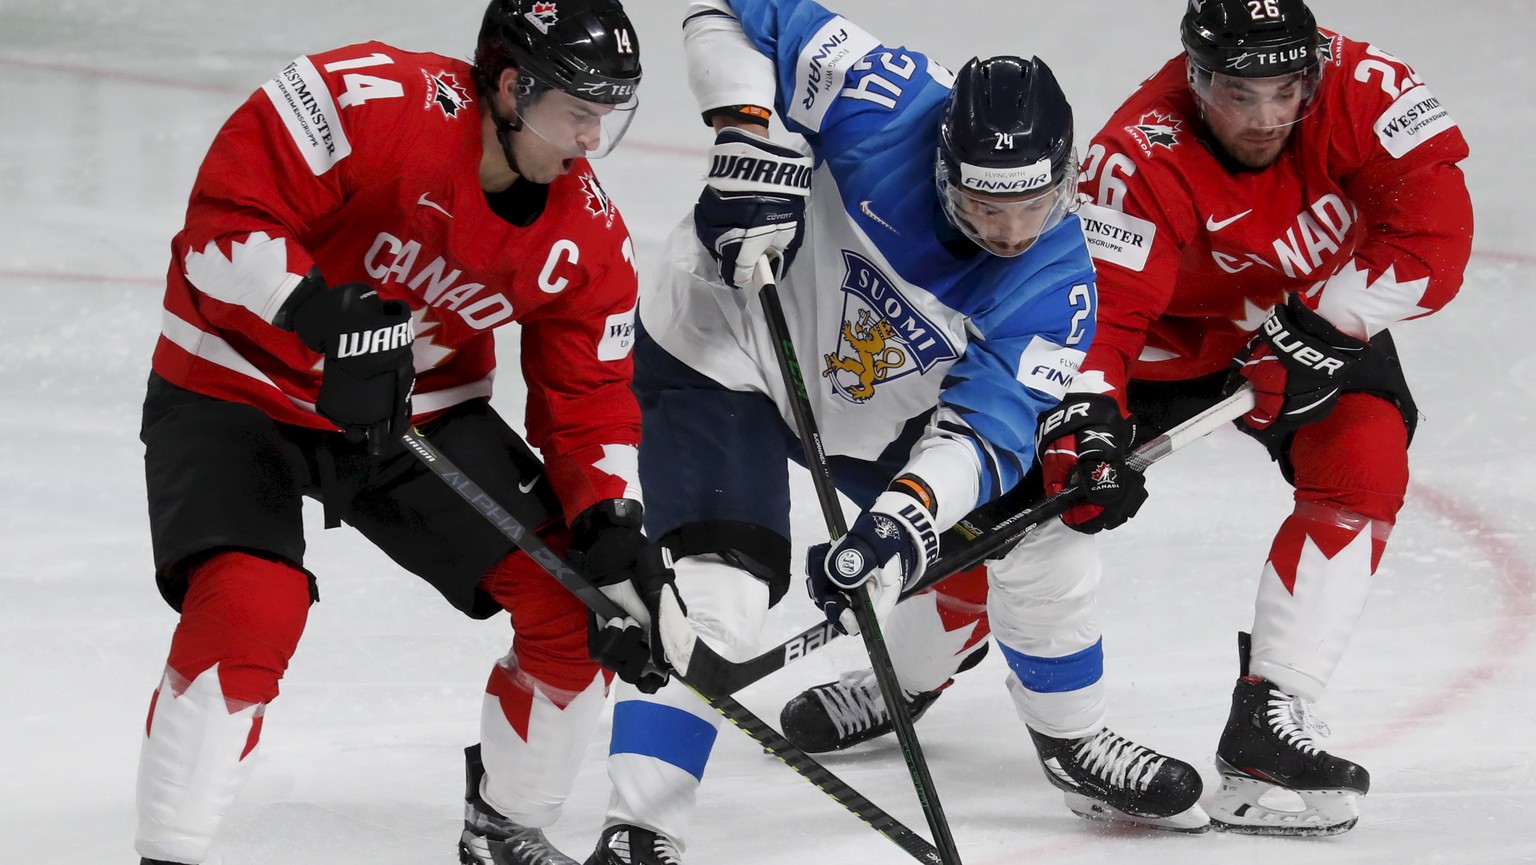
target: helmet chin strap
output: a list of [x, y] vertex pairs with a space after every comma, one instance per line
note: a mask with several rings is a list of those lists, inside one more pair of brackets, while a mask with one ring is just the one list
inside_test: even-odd
[[496, 128], [496, 137], [501, 146], [504, 157], [513, 172], [522, 177], [523, 173], [517, 162], [510, 137], [512, 133], [519, 131], [523, 128], [523, 122], [520, 117], [508, 118], [502, 114], [496, 107], [491, 106], [491, 115]]
[[[520, 177], [526, 176], [519, 166], [514, 153], [510, 135], [524, 129], [524, 121], [514, 110], [513, 117], [509, 118], [502, 114], [493, 102], [490, 106], [491, 115], [496, 127], [496, 135], [510, 169]], [[531, 104], [532, 100], [540, 93], [540, 84], [530, 75], [520, 72], [517, 77], [516, 90], [517, 98], [527, 104]]]

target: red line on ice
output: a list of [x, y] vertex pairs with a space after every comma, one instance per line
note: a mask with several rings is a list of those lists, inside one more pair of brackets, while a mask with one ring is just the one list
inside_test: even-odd
[[1458, 536], [1473, 539], [1467, 544], [1493, 566], [1497, 579], [1495, 587], [1499, 600], [1493, 620], [1497, 625], [1488, 629], [1483, 646], [1463, 669], [1449, 671], [1449, 677], [1374, 736], [1354, 741], [1353, 749], [1377, 749], [1428, 726], [1461, 707], [1471, 695], [1495, 681], [1511, 666], [1525, 662], [1520, 653], [1536, 625], [1536, 573], [1515, 542], [1504, 539], [1508, 532], [1493, 524], [1477, 511], [1454, 497], [1417, 484], [1409, 490], [1408, 500], [1426, 507], [1434, 515], [1451, 523]]

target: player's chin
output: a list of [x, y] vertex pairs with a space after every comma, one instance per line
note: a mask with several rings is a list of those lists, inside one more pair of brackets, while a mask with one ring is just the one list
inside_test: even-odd
[[1276, 140], [1254, 141], [1245, 141], [1244, 146], [1237, 148], [1237, 152], [1233, 154], [1241, 164], [1250, 169], [1260, 169], [1267, 168], [1277, 160], [1284, 146], [1284, 138]]
[[574, 158], [564, 158], [556, 162], [551, 162], [547, 172], [547, 176], [540, 182], [547, 183], [552, 183], [555, 179], [570, 173], [574, 166], [575, 161]]
[[987, 251], [996, 256], [1007, 258], [1015, 257], [1023, 253], [1033, 242], [1035, 238], [1031, 237], [1026, 240], [1009, 240], [987, 239], [983, 240], [981, 245]]
[[569, 173], [574, 163], [574, 159], [565, 159], [558, 161], [549, 161], [541, 164], [537, 170], [531, 170], [527, 172], [526, 179], [534, 183], [545, 185], [552, 183], [559, 177]]

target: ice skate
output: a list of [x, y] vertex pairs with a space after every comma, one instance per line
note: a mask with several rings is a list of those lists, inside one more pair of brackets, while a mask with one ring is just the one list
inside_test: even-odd
[[1211, 805], [1212, 819], [1217, 829], [1236, 833], [1284, 835], [1334, 835], [1350, 830], [1359, 819], [1358, 798], [1369, 790], [1369, 774], [1363, 767], [1332, 755], [1318, 747], [1313, 734], [1326, 735], [1326, 726], [1311, 714], [1309, 705], [1262, 678], [1247, 675], [1239, 679], [1234, 690], [1231, 712], [1217, 750], [1217, 764], [1222, 783]]
[[[841, 750], [892, 732], [893, 727], [877, 681], [871, 669], [842, 674], [839, 680], [812, 687], [787, 702], [781, 711], [780, 721], [785, 737], [799, 749], [808, 753], [821, 753]], [[952, 681], [953, 677], [935, 689], [908, 696], [906, 705], [911, 719], [917, 721]], [[967, 671], [978, 665], [987, 655], [989, 644], [983, 643], [962, 661], [954, 674]]]
[[671, 840], [654, 832], [627, 824], [621, 824], [605, 828], [594, 852], [584, 865], [681, 865], [681, 855]]
[[[796, 747], [808, 753], [821, 753], [842, 750], [892, 732], [893, 726], [878, 683], [872, 669], [842, 675], [839, 680], [812, 687], [793, 698], [782, 709], [780, 718], [783, 735]], [[938, 698], [940, 690], [933, 690], [910, 696], [906, 704], [911, 719], [916, 722]]]
[[479, 744], [466, 749], [466, 787], [464, 828], [458, 847], [461, 865], [578, 865], [574, 860], [564, 855], [551, 844], [541, 829], [521, 826], [499, 814], [480, 797], [480, 784], [484, 774]]
[[1199, 773], [1190, 765], [1130, 741], [1106, 728], [1091, 736], [1074, 739], [1055, 738], [1029, 730], [1049, 782], [1063, 791], [1067, 807], [1081, 817], [1133, 823], [1170, 831], [1196, 833], [1210, 829], [1209, 819], [1198, 803], [1203, 788]]

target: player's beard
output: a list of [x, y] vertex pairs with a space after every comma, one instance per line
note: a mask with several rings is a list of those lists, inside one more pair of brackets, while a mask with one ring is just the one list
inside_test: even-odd
[[1289, 129], [1278, 134], [1254, 135], [1250, 136], [1240, 135], [1232, 142], [1222, 142], [1224, 146], [1235, 161], [1249, 169], [1264, 169], [1275, 162], [1284, 148], [1289, 137]]
[[1203, 100], [1198, 100], [1200, 116], [1206, 127], [1209, 138], [1228, 160], [1247, 170], [1263, 170], [1273, 164], [1284, 150], [1296, 125], [1294, 121], [1288, 125], [1270, 127], [1245, 125], [1208, 107]]
[[1275, 162], [1286, 146], [1294, 129], [1294, 124], [1276, 127], [1244, 126], [1222, 122], [1222, 117], [1203, 114], [1211, 136], [1230, 159], [1246, 170], [1263, 170]]

